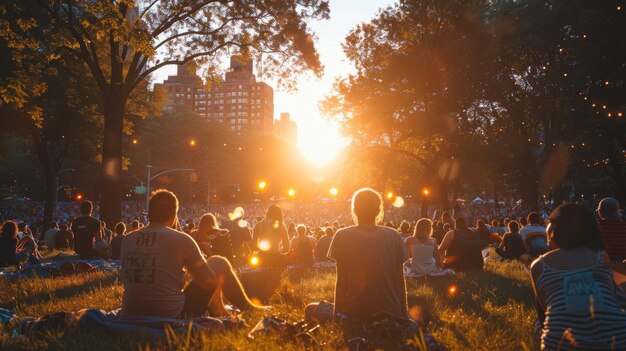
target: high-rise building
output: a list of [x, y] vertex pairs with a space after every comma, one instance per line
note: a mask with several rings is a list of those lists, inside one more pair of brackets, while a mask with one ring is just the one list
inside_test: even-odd
[[282, 138], [289, 143], [296, 146], [297, 140], [297, 126], [295, 122], [290, 118], [290, 113], [282, 112], [280, 115], [280, 119], [276, 121], [274, 126], [276, 135]]
[[156, 84], [166, 88], [168, 92], [168, 99], [165, 105], [165, 109], [170, 110], [177, 105], [186, 105], [191, 108], [193, 108], [193, 100], [195, 91], [198, 86], [202, 86], [202, 81], [199, 76], [195, 73], [195, 63], [191, 63], [186, 65], [179, 65], [177, 68], [177, 74], [169, 76], [162, 84]]
[[273, 116], [274, 112], [273, 95], [273, 89], [266, 83], [257, 81], [253, 71], [253, 65], [251, 61], [243, 62], [240, 56], [232, 56], [230, 60], [230, 66], [221, 82], [212, 85], [210, 89], [206, 89], [201, 80], [189, 66], [179, 66], [177, 76], [170, 76], [161, 84], [167, 87], [169, 94], [169, 98], [165, 108], [170, 109], [179, 104], [187, 105], [196, 113], [210, 121], [226, 124], [230, 130], [238, 134], [259, 133], [273, 133]]

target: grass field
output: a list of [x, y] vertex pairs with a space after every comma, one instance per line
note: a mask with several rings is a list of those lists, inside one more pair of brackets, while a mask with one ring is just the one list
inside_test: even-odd
[[[432, 334], [446, 350], [525, 350], [534, 348], [532, 336], [535, 316], [532, 291], [526, 267], [518, 262], [508, 263], [488, 263], [483, 273], [461, 273], [453, 277], [433, 278], [427, 281], [411, 279], [407, 280], [410, 311], [412, 315], [421, 317], [426, 323], [427, 331]], [[18, 318], [30, 316], [36, 317], [59, 311], [74, 311], [89, 307], [110, 310], [117, 308], [121, 303], [122, 287], [116, 272], [97, 272], [79, 276], [58, 278], [36, 278], [14, 281], [0, 280], [0, 308], [16, 309]], [[261, 341], [250, 341], [245, 337], [249, 331], [264, 315], [261, 311], [243, 314], [248, 324], [243, 330], [210, 336], [200, 335], [179, 335], [167, 342], [157, 345], [150, 345], [140, 338], [132, 339], [118, 339], [103, 335], [68, 333], [64, 335], [50, 335], [44, 340], [30, 340], [10, 337], [15, 324], [0, 329], [0, 350], [28, 350], [37, 349], [60, 350], [149, 350], [160, 349], [185, 350], [295, 350], [304, 348], [302, 344], [284, 342], [275, 338], [268, 338]], [[279, 287], [270, 299], [274, 315], [293, 322], [303, 318], [303, 309], [306, 304], [323, 299], [333, 301], [334, 273], [309, 274], [294, 281], [284, 276]], [[345, 349], [340, 329], [332, 326], [323, 326], [316, 335], [317, 340], [325, 342], [325, 349]]]

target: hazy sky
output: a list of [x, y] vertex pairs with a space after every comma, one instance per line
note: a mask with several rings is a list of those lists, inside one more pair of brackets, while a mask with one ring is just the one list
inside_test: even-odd
[[[336, 77], [345, 75], [353, 69], [343, 54], [341, 44], [350, 30], [360, 23], [369, 20], [378, 12], [379, 8], [384, 7], [395, 2], [390, 0], [330, 0], [330, 19], [325, 21], [311, 22], [310, 25], [318, 39], [317, 46], [322, 63], [325, 67], [324, 76], [319, 79], [308, 76], [301, 76], [298, 80], [298, 90], [294, 93], [288, 93], [275, 90], [275, 119], [282, 112], [289, 112], [298, 125], [299, 145], [315, 143], [316, 138], [320, 138], [320, 135], [314, 135], [326, 131], [330, 133], [336, 133], [336, 129], [328, 125], [319, 114], [318, 101], [331, 91], [332, 85]], [[155, 82], [160, 82], [169, 74], [174, 74], [176, 68], [172, 66], [161, 70], [155, 74]], [[268, 82], [272, 86], [276, 89], [275, 84]]]

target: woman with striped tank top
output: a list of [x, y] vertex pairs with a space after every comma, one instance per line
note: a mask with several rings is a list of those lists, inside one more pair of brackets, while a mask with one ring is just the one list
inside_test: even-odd
[[537, 302], [538, 317], [538, 328], [542, 350], [626, 350], [626, 294], [615, 283], [613, 270], [606, 265], [607, 259], [596, 220], [592, 212], [580, 205], [569, 203], [560, 206], [552, 212], [547, 230], [551, 246], [555, 249], [539, 257], [531, 266], [531, 275]]

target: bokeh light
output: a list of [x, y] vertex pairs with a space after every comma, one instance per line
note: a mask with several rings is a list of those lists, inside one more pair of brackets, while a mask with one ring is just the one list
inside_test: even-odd
[[262, 251], [269, 251], [271, 248], [271, 244], [269, 241], [265, 240], [260, 240], [257, 245], [258, 249]]
[[392, 204], [394, 207], [399, 208], [403, 207], [405, 205], [405, 201], [404, 200], [401, 196], [397, 196]]

